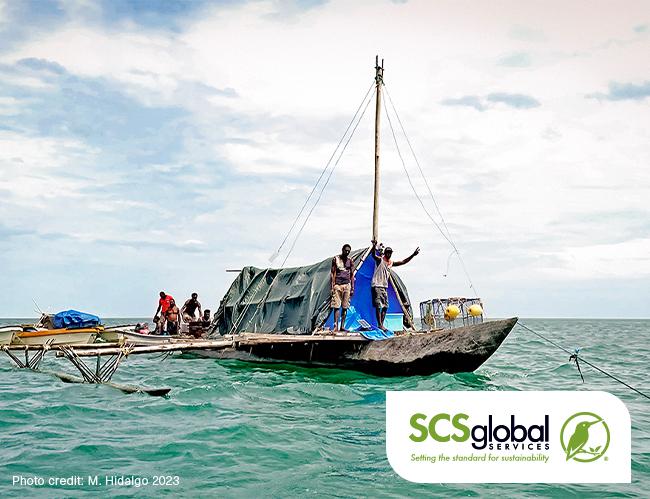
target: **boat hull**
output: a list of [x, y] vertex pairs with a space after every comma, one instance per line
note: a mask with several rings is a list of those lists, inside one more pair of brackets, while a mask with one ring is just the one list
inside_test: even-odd
[[6, 345], [11, 344], [14, 338], [15, 334], [21, 331], [21, 329], [11, 328], [0, 328], [0, 345]]
[[32, 331], [26, 331], [17, 333], [12, 344], [27, 345], [43, 345], [51, 341], [50, 345], [63, 345], [86, 344], [93, 343], [100, 329], [95, 328], [84, 328], [80, 329], [47, 329]]
[[279, 334], [277, 341], [256, 341], [254, 336], [247, 340], [234, 341], [232, 347], [219, 350], [197, 352], [197, 355], [223, 359], [234, 359], [252, 362], [279, 362], [316, 367], [327, 367], [354, 370], [380, 376], [395, 376], [428, 375], [440, 372], [472, 372], [482, 365], [500, 346], [517, 322], [517, 317], [451, 329], [405, 334], [381, 341], [369, 341], [360, 337], [322, 338], [310, 336], [302, 340], [288, 341]]
[[102, 340], [109, 343], [119, 343], [122, 339], [124, 335], [123, 332], [115, 330], [107, 330], [100, 332], [99, 337]]
[[127, 343], [131, 345], [159, 345], [172, 342], [175, 336], [167, 336], [155, 334], [141, 334], [125, 329], [113, 329], [108, 331], [104, 331], [99, 335], [103, 340], [109, 343]]

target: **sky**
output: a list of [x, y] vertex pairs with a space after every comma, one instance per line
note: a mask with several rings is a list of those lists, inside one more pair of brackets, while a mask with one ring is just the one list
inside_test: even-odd
[[[610, 1], [533, 2], [281, 0], [241, 1], [0, 1], [0, 317], [34, 317], [36, 306], [50, 312], [72, 308], [108, 317], [152, 317], [160, 289], [182, 301], [196, 290], [205, 307], [214, 311], [236, 274], [225, 272], [245, 266], [306, 265], [333, 256], [345, 242], [358, 249], [369, 244], [372, 228], [374, 104], [370, 104], [324, 190], [317, 189], [296, 227], [311, 213], [300, 235], [294, 228], [278, 258], [270, 262], [329, 160], [374, 78], [375, 54], [383, 58], [390, 123], [384, 114], [381, 124], [380, 240], [393, 247], [398, 260], [419, 246], [423, 252], [399, 271], [414, 305], [432, 297], [482, 296], [488, 316], [628, 318], [650, 318], [650, 9], [646, 1], [627, 1], [624, 8]], [[462, 262], [425, 212], [422, 205], [458, 248]], [[436, 212], [427, 182], [441, 211]]]

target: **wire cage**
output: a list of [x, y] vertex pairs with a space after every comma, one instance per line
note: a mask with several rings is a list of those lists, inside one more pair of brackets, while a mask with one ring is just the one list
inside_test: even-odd
[[[483, 313], [477, 316], [470, 315], [469, 308], [473, 305], [479, 305], [483, 310], [483, 304], [480, 298], [473, 298], [452, 297], [448, 298], [435, 298], [420, 303], [420, 313], [422, 329], [428, 330], [433, 329], [449, 329], [457, 327], [482, 323], [484, 319]], [[449, 321], [445, 319], [445, 311], [449, 305], [454, 305], [458, 307], [460, 311], [459, 315], [453, 320]]]

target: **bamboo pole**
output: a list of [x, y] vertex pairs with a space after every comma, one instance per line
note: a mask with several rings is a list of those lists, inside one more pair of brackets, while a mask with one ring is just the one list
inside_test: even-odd
[[375, 127], [375, 160], [374, 183], [373, 218], [373, 240], [378, 241], [379, 233], [379, 224], [378, 220], [379, 210], [380, 167], [380, 132], [381, 88], [383, 84], [383, 58], [381, 67], [379, 65], [378, 56], [376, 56], [376, 75], [375, 79], [376, 83], [376, 104]]

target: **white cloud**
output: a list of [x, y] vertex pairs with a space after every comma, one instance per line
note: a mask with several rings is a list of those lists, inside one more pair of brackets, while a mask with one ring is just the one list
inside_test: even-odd
[[620, 278], [645, 279], [650, 273], [650, 238], [634, 239], [616, 244], [593, 245], [581, 247], [569, 247], [556, 254], [549, 255], [560, 260], [564, 265], [540, 269], [542, 273], [561, 279]]
[[[264, 265], [323, 167], [372, 78], [375, 52], [385, 58], [387, 87], [461, 249], [480, 289], [481, 281], [492, 294], [501, 280], [530, 275], [559, 281], [603, 277], [631, 278], [650, 274], [646, 259], [634, 266], [614, 264], [617, 256], [630, 262], [648, 248], [644, 233], [633, 240], [605, 217], [588, 219], [596, 207], [601, 212], [647, 213], [650, 111], [640, 102], [599, 102], [584, 95], [606, 91], [610, 81], [644, 82], [649, 39], [632, 30], [646, 10], [644, 2], [628, 2], [625, 9], [605, 4], [595, 12], [590, 2], [491, 5], [417, 1], [400, 4], [336, 0], [304, 12], [293, 12], [289, 22], [277, 16], [276, 2], [210, 7], [175, 33], [127, 24], [102, 27], [88, 25], [73, 14], [70, 23], [26, 43], [1, 58], [6, 64], [30, 57], [57, 62], [78, 77], [102, 78], [147, 106], [178, 106], [186, 110], [196, 133], [186, 135], [181, 156], [143, 167], [153, 175], [173, 175], [199, 207], [190, 213], [170, 212], [155, 192], [146, 200], [85, 199], [94, 214], [155, 212], [171, 222], [180, 246], [209, 249], [223, 242], [240, 245], [235, 266], [250, 263]], [[306, 263], [337, 250], [343, 237], [365, 245], [370, 223], [370, 194], [372, 190], [372, 120], [369, 114], [360, 127], [289, 263]], [[416, 300], [431, 295], [428, 272], [441, 279], [449, 251], [434, 228], [428, 226], [404, 176], [384, 117], [382, 151], [382, 233], [402, 249], [419, 244], [426, 248], [418, 266], [405, 268]], [[13, 191], [18, 206], [39, 205], [29, 195], [54, 182], [60, 192], [82, 196], [85, 179], [59, 176], [61, 169], [92, 164], [101, 153], [78, 141], [64, 141], [0, 134], [0, 153], [8, 172], [20, 172], [17, 178], [0, 177], [1, 186]], [[443, 99], [497, 93], [530, 96], [541, 104], [528, 110], [496, 105], [482, 113], [470, 107], [442, 106]], [[200, 178], [235, 174], [251, 176], [246, 182], [210, 189], [200, 186]], [[532, 54], [523, 68], [498, 65], [505, 54]], [[116, 216], [98, 226], [117, 240], [125, 222]], [[427, 196], [405, 144], [401, 144], [419, 194]], [[137, 235], [172, 242], [170, 234], [153, 226]], [[91, 169], [92, 181], [109, 184], [123, 179]], [[435, 285], [452, 294], [465, 278], [445, 279]], [[20, 102], [0, 100], [1, 114], [20, 112]], [[14, 76], [28, 86], [51, 85], [33, 76]], [[219, 201], [220, 206], [203, 209], [199, 203]], [[88, 224], [93, 241], [103, 237]], [[196, 173], [185, 173], [184, 164], [195, 165]], [[459, 275], [458, 263], [452, 263], [452, 274]]]

